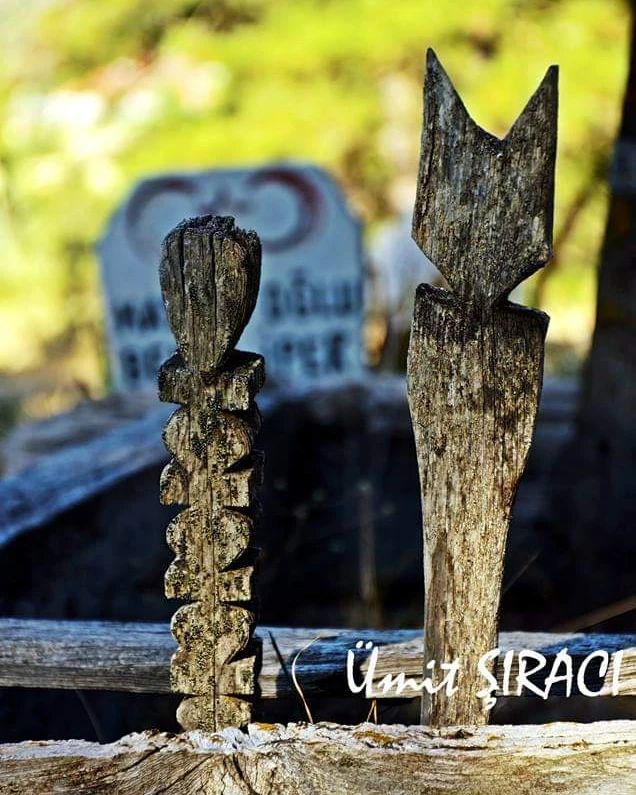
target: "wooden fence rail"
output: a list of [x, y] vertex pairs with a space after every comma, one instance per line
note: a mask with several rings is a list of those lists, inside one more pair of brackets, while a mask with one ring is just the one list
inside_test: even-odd
[[[38, 620], [0, 619], [0, 687], [43, 687], [65, 689], [89, 689], [159, 693], [171, 693], [169, 672], [170, 658], [177, 648], [168, 625], [153, 623], [82, 622]], [[289, 673], [295, 656], [316, 638], [321, 638], [299, 655], [296, 665], [296, 676], [305, 693], [338, 696], [351, 695], [346, 683], [347, 650], [354, 648], [357, 641], [371, 641], [380, 649], [374, 679], [376, 684], [388, 673], [404, 672], [408, 677], [420, 678], [422, 671], [423, 638], [420, 630], [358, 630], [269, 627], [256, 627], [255, 636], [262, 648], [262, 658], [257, 681], [261, 699], [274, 699], [296, 695], [280, 660], [279, 652]], [[502, 678], [501, 660], [507, 651], [527, 649], [541, 652], [549, 662], [533, 681], [540, 687], [557, 652], [565, 646], [573, 659], [574, 670], [593, 651], [606, 650], [613, 661], [618, 651], [624, 650], [620, 667], [619, 688], [621, 695], [636, 695], [636, 635], [528, 633], [504, 631], [499, 638], [501, 652], [498, 679]], [[587, 687], [608, 697], [613, 668], [611, 664], [602, 685], [592, 674], [586, 679]], [[364, 661], [356, 671], [356, 681], [362, 680], [368, 668]], [[385, 693], [376, 688], [374, 698], [395, 698], [395, 691]], [[365, 659], [358, 652], [355, 659]]]

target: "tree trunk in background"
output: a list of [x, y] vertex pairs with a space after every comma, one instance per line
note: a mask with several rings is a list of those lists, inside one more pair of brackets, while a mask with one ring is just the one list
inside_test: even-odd
[[[553, 512], [557, 520], [556, 537], [567, 543], [559, 551], [562, 566], [577, 571], [579, 580], [567, 609], [572, 617], [585, 612], [581, 599], [592, 609], [636, 593], [634, 566], [636, 558], [636, 487], [634, 474], [636, 463], [636, 65], [635, 28], [633, 22], [628, 80], [624, 99], [622, 119], [612, 170], [610, 203], [599, 269], [597, 315], [591, 350], [582, 378], [582, 391], [576, 434], [562, 455], [555, 482]], [[633, 614], [623, 616], [619, 626], [633, 626]], [[632, 2], [632, 19], [636, 4]]]

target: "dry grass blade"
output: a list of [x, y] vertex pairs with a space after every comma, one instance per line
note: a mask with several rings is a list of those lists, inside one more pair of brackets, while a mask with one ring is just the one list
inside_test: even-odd
[[291, 674], [294, 686], [301, 699], [307, 715], [308, 721], [314, 724], [314, 720], [310, 709], [301, 687], [297, 679], [296, 672], [296, 668], [297, 662], [301, 654], [308, 650], [315, 642], [322, 639], [322, 636], [317, 636], [308, 643], [297, 652], [292, 661]]

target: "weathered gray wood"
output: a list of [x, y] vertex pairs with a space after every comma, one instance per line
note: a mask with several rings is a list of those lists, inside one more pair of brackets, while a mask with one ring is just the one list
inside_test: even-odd
[[540, 396], [547, 315], [508, 303], [508, 292], [547, 261], [551, 252], [556, 129], [557, 71], [553, 66], [503, 141], [480, 129], [471, 118], [433, 52], [428, 53], [421, 162], [413, 221], [413, 238], [446, 278], [453, 292], [422, 285], [417, 290], [408, 361], [408, 387], [422, 488], [425, 564], [425, 664], [460, 660], [462, 675], [458, 692], [449, 697], [444, 689], [423, 701], [423, 719], [434, 725], [485, 723], [488, 713], [477, 696], [481, 683], [475, 672], [479, 658], [495, 644], [505, 545], [512, 504], [528, 453]]
[[35, 687], [65, 689], [94, 689], [133, 692], [170, 693], [169, 669], [171, 656], [177, 649], [168, 624], [88, 621], [67, 621], [8, 619], [0, 619], [0, 687]]
[[419, 175], [413, 218], [413, 238], [445, 277], [454, 295], [466, 302], [489, 306], [506, 297], [511, 290], [549, 260], [551, 253], [557, 118], [557, 66], [550, 67], [540, 85], [504, 139], [499, 139], [479, 127], [469, 115], [462, 101], [432, 50], [428, 51], [425, 91], [425, 112]]
[[140, 419], [130, 421], [119, 427], [109, 430], [84, 444], [61, 450], [45, 457], [24, 470], [0, 481], [0, 548], [25, 532], [49, 521], [54, 517], [136, 473], [165, 459], [165, 452], [159, 436], [160, 429], [169, 414], [169, 408], [161, 406], [148, 412]]
[[[89, 689], [159, 693], [170, 693], [169, 662], [177, 647], [167, 625], [161, 624], [0, 619], [0, 687], [44, 687], [64, 689]], [[374, 682], [378, 683], [385, 674], [403, 672], [409, 677], [420, 679], [423, 648], [422, 632], [418, 630], [372, 630], [271, 627], [262, 626], [255, 629], [255, 639], [262, 648], [262, 662], [258, 675], [258, 692], [263, 700], [295, 696], [272, 643], [272, 635], [289, 670], [296, 654], [316, 638], [321, 638], [299, 656], [296, 667], [297, 677], [305, 693], [334, 696], [349, 695], [345, 678], [346, 656], [358, 640], [373, 641], [380, 651]], [[542, 652], [550, 665], [559, 649], [567, 648], [576, 668], [583, 658], [596, 650], [605, 650], [614, 661], [616, 652], [624, 650], [619, 681], [620, 695], [636, 695], [636, 635], [614, 635], [571, 633], [504, 632], [498, 637], [501, 650], [498, 678], [502, 681], [501, 659], [507, 651], [527, 649]], [[355, 679], [361, 681], [369, 666], [363, 661]], [[374, 697], [385, 698], [395, 695], [378, 689]], [[587, 685], [596, 691], [601, 685], [590, 680]], [[534, 680], [541, 686], [545, 671]], [[601, 695], [610, 695], [606, 686]], [[356, 659], [365, 660], [358, 651]]]
[[586, 724], [553, 723], [547, 726], [504, 726], [436, 729], [414, 726], [363, 724], [348, 727], [331, 724], [250, 724], [247, 735], [233, 728], [213, 735], [193, 732], [175, 736], [150, 732], [130, 735], [106, 746], [78, 740], [0, 745], [0, 794], [93, 792], [129, 795], [223, 793], [227, 795], [315, 795], [319, 793], [347, 793], [351, 795], [438, 795], [520, 795], [524, 793], [587, 795], [606, 793], [625, 795], [636, 790], [636, 721], [615, 721]]
[[182, 701], [176, 716], [183, 728], [214, 730], [248, 723], [251, 713], [249, 697], [254, 694], [255, 658], [250, 644], [255, 619], [251, 611], [253, 565], [248, 553], [253, 528], [255, 491], [261, 483], [261, 458], [251, 450], [261, 420], [253, 399], [264, 380], [263, 357], [233, 350], [255, 306], [260, 277], [260, 244], [255, 233], [237, 229], [232, 218], [208, 216], [184, 221], [165, 238], [159, 275], [169, 323], [177, 340], [178, 352], [161, 366], [159, 377], [159, 399], [181, 405], [166, 424], [163, 441], [173, 456], [161, 476], [161, 499], [164, 504], [185, 506], [168, 527], [166, 540], [177, 556], [165, 575], [166, 596], [189, 601], [173, 615], [171, 631], [180, 646], [171, 661], [171, 689], [193, 696]]

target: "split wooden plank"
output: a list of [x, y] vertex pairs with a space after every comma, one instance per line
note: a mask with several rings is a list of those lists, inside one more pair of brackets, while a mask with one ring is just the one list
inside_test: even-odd
[[453, 696], [444, 689], [423, 699], [422, 719], [434, 726], [487, 722], [485, 702], [476, 695], [483, 685], [476, 673], [479, 658], [495, 645], [505, 546], [512, 505], [529, 450], [541, 391], [546, 315], [507, 302], [509, 291], [549, 260], [551, 249], [556, 136], [557, 70], [553, 66], [504, 140], [484, 132], [471, 118], [433, 52], [429, 50], [425, 91], [425, 110], [418, 189], [413, 218], [413, 238], [446, 278], [451, 291], [421, 285], [417, 290], [408, 361], [408, 391], [421, 479], [424, 535], [425, 613], [425, 666], [458, 660], [465, 675]]
[[78, 740], [0, 745], [0, 794], [21, 793], [60, 793], [93, 792], [129, 795], [156, 793], [186, 795], [205, 792], [233, 795], [313, 795], [317, 793], [348, 793], [354, 795], [408, 794], [515, 795], [526, 793], [589, 795], [602, 792], [626, 795], [636, 788], [636, 721], [616, 721], [585, 724], [553, 723], [547, 726], [504, 726], [436, 729], [414, 726], [363, 724], [348, 727], [331, 724], [251, 724], [246, 734], [231, 728], [217, 734], [191, 732], [176, 736], [150, 732], [128, 736], [106, 746]]
[[255, 494], [262, 481], [262, 457], [251, 449], [261, 421], [253, 398], [264, 382], [264, 362], [260, 355], [235, 351], [236, 344], [254, 309], [260, 280], [261, 250], [257, 235], [235, 227], [233, 218], [209, 216], [182, 221], [165, 239], [160, 269], [160, 282], [169, 323], [179, 351], [162, 365], [159, 375], [159, 396], [162, 401], [181, 404], [165, 426], [164, 443], [173, 456], [161, 475], [161, 499], [164, 504], [184, 506], [168, 527], [166, 540], [177, 556], [164, 577], [166, 596], [189, 601], [174, 614], [171, 629], [179, 647], [171, 661], [171, 689], [192, 696], [182, 701], [176, 714], [182, 728], [213, 730], [248, 723], [255, 683], [255, 650], [251, 644], [254, 622], [251, 606], [254, 553], [250, 548], [254, 520]]
[[[157, 693], [171, 693], [169, 667], [176, 645], [167, 625], [156, 623], [133, 623], [0, 619], [0, 687], [41, 687], [65, 689], [89, 689]], [[377, 686], [384, 675], [403, 671], [408, 677], [420, 678], [423, 649], [422, 633], [418, 630], [389, 630], [269, 627], [262, 626], [255, 629], [255, 641], [261, 646], [262, 660], [257, 679], [259, 696], [262, 700], [295, 696], [272, 641], [272, 636], [289, 671], [295, 656], [313, 640], [321, 638], [299, 656], [296, 666], [297, 677], [305, 693], [326, 696], [349, 696], [345, 672], [348, 651], [359, 641], [372, 642], [380, 649], [374, 679], [376, 698], [390, 698], [393, 693], [385, 693]], [[576, 670], [584, 658], [594, 652], [606, 650], [612, 662], [603, 683], [588, 678], [588, 686], [606, 696], [617, 652], [624, 651], [620, 667], [619, 695], [636, 695], [636, 635], [618, 635], [571, 633], [505, 632], [499, 635], [500, 655], [496, 673], [501, 686], [503, 675], [503, 658], [507, 651], [528, 649], [542, 653], [550, 666], [559, 650], [566, 647]], [[356, 651], [356, 681], [361, 681], [368, 670], [368, 656]], [[532, 680], [542, 687], [545, 671]]]

